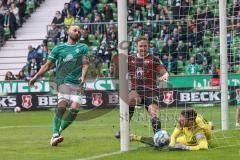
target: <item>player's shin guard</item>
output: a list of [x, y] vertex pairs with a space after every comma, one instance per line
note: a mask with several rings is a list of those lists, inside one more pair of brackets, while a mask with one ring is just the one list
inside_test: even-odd
[[60, 133], [65, 129], [76, 119], [77, 115], [77, 114], [79, 111], [79, 109], [76, 109], [70, 108], [68, 112], [68, 113], [64, 119], [61, 124], [60, 130], [59, 131]]
[[59, 135], [59, 128], [60, 128], [63, 115], [65, 113], [66, 109], [66, 107], [58, 107], [55, 115], [53, 121], [53, 133], [55, 136]]
[[160, 130], [161, 130], [161, 123], [158, 117], [154, 117], [151, 119], [153, 131], [155, 133]]

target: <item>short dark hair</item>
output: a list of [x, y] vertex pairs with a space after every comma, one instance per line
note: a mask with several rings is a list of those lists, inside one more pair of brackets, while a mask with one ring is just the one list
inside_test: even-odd
[[196, 117], [197, 117], [197, 113], [194, 109], [190, 108], [191, 109], [185, 109], [181, 111], [181, 115], [187, 119], [189, 121], [195, 121]]

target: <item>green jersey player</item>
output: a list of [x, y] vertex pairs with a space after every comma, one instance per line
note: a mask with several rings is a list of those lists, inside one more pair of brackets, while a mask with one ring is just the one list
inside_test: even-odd
[[[43, 65], [39, 71], [30, 81], [30, 86], [34, 86], [35, 81], [46, 72], [48, 71], [53, 64], [56, 64], [56, 80], [58, 92], [58, 104], [56, 113], [53, 120], [53, 135], [50, 142], [51, 146], [56, 146], [64, 140], [64, 136], [61, 136], [61, 132], [69, 126], [75, 119], [79, 110], [81, 102], [82, 95], [81, 94], [82, 86], [85, 80], [86, 75], [88, 67], [88, 60], [87, 56], [88, 52], [88, 46], [84, 44], [78, 43], [80, 36], [80, 26], [71, 26], [68, 31], [68, 39], [67, 43], [61, 44], [55, 47], [52, 51], [48, 58], [47, 62]], [[63, 118], [63, 116], [68, 106], [70, 107], [69, 110]]]

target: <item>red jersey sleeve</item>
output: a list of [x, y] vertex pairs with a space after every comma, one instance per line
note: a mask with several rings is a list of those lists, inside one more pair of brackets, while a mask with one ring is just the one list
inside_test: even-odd
[[166, 72], [166, 69], [162, 62], [158, 57], [154, 57], [154, 63], [157, 74], [158, 73]]

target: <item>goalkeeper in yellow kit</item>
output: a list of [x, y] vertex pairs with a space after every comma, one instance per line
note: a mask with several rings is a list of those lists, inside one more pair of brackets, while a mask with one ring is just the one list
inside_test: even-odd
[[195, 110], [193, 109], [187, 109], [182, 111], [181, 112], [181, 113], [177, 124], [171, 136], [169, 147], [170, 150], [201, 150], [208, 149], [210, 140], [212, 139], [212, 135], [213, 125], [209, 122], [206, 121], [201, 115], [197, 114]]
[[[214, 127], [213, 126], [211, 122], [207, 122], [201, 115], [197, 114], [195, 110], [191, 109], [186, 109], [181, 111], [179, 119], [177, 124], [171, 136], [170, 142], [168, 146], [169, 150], [199, 150], [208, 149], [209, 144], [212, 138], [212, 131]], [[131, 135], [131, 140], [134, 141], [138, 141], [149, 145], [154, 146], [154, 143], [152, 137], [146, 137], [135, 135]]]

